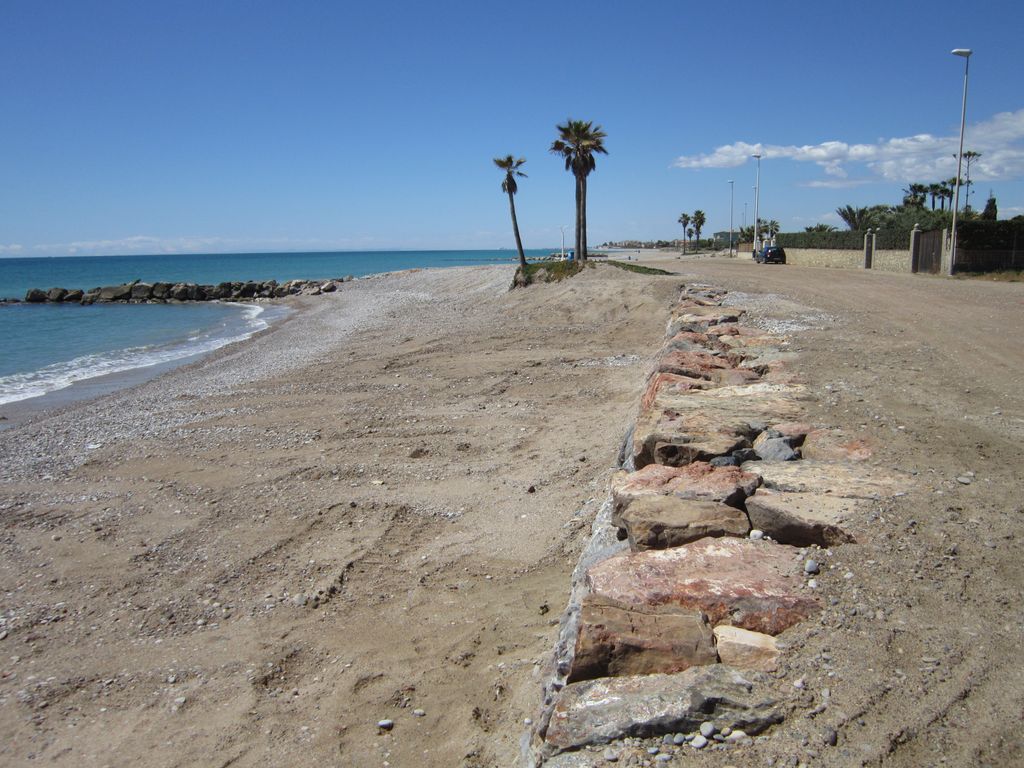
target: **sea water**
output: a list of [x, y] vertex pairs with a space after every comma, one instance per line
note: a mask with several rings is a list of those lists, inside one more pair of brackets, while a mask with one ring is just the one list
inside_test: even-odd
[[[178, 304], [105, 304], [81, 305], [8, 303], [0, 306], [0, 405], [37, 397], [87, 379], [187, 359], [248, 337], [266, 327], [285, 312], [271, 305], [198, 302]], [[401, 251], [372, 252], [217, 254], [0, 259], [0, 299], [23, 298], [30, 288], [86, 289], [140, 280], [144, 282], [190, 282], [209, 285], [227, 281], [308, 279], [354, 277], [402, 269], [514, 262], [515, 253], [507, 251]], [[530, 255], [543, 255], [546, 251], [530, 251]]]

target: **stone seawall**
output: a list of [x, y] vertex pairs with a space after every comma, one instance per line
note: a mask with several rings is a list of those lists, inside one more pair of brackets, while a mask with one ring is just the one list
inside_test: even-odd
[[667, 339], [644, 386], [636, 419], [620, 453], [620, 469], [593, 524], [591, 539], [573, 573], [569, 603], [562, 617], [558, 641], [543, 675], [541, 709], [523, 743], [523, 766], [573, 768], [608, 763], [643, 765], [671, 761], [681, 751], [743, 749], [760, 733], [785, 720], [797, 707], [792, 686], [781, 686], [775, 671], [784, 669], [787, 630], [820, 614], [817, 575], [829, 550], [852, 542], [851, 523], [867, 516], [880, 501], [903, 492], [907, 478], [864, 464], [872, 452], [864, 441], [805, 419], [809, 394], [793, 367], [797, 359], [786, 339], [743, 324], [745, 310], [727, 305], [727, 293], [698, 285], [683, 291], [668, 324]]
[[353, 280], [351, 276], [341, 278], [310, 280], [293, 280], [282, 283], [275, 281], [240, 281], [224, 282], [214, 285], [181, 282], [177, 283], [162, 282], [148, 283], [137, 281], [112, 286], [98, 287], [87, 290], [56, 287], [46, 290], [35, 288], [29, 290], [23, 300], [27, 303], [55, 303], [89, 305], [95, 303], [157, 303], [194, 301], [252, 301], [258, 299], [281, 298], [292, 295], [316, 295], [335, 291], [342, 283]]

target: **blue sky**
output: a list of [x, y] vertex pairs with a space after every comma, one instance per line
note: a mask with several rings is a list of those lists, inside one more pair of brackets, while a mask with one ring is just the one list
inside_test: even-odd
[[983, 153], [972, 170], [976, 208], [994, 191], [1002, 219], [1024, 212], [1024, 4], [1003, 0], [978, 4], [931, 2], [790, 3], [572, 2], [278, 2], [0, 1], [0, 256], [217, 251], [513, 247], [506, 202], [492, 158], [510, 153], [528, 158], [516, 203], [525, 247], [558, 247], [560, 226], [573, 222], [573, 181], [549, 149], [557, 124], [569, 117], [596, 121], [606, 130], [608, 151], [589, 182], [589, 240], [675, 238], [679, 212], [706, 211], [708, 232], [729, 227], [729, 179], [735, 180], [735, 222], [752, 221], [755, 166], [747, 155], [761, 149], [761, 212], [791, 232], [818, 221], [837, 224], [836, 206], [899, 202], [903, 185], [954, 176], [964, 67], [951, 48], [972, 47], [966, 148]]

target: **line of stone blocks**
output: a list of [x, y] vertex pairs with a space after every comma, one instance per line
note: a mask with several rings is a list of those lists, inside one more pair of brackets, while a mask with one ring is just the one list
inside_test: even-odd
[[870, 456], [869, 446], [838, 431], [813, 427], [805, 422], [806, 390], [790, 367], [795, 358], [780, 339], [742, 325], [743, 309], [721, 306], [725, 293], [703, 289], [684, 292], [667, 325], [666, 342], [645, 384], [635, 425], [623, 451], [623, 468], [612, 480], [609, 500], [595, 522], [592, 543], [574, 574], [573, 597], [565, 616], [541, 715], [525, 751], [527, 765], [560, 764], [553, 756], [628, 736], [649, 736], [692, 729], [696, 717], [750, 736], [781, 720], [781, 709], [768, 693], [768, 674], [776, 669], [781, 651], [776, 635], [819, 612], [818, 599], [806, 588], [797, 546], [833, 546], [852, 540], [845, 523], [864, 511], [865, 502], [896, 493], [900, 481], [858, 464]]

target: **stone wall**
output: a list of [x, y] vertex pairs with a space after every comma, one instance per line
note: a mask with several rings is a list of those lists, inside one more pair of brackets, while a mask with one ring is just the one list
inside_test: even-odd
[[872, 265], [872, 270], [899, 273], [911, 273], [911, 255], [909, 250], [876, 250], [873, 256]]
[[851, 250], [790, 248], [786, 247], [787, 263], [792, 265], [822, 267], [844, 269], [862, 269], [864, 265], [864, 254], [863, 249]]

